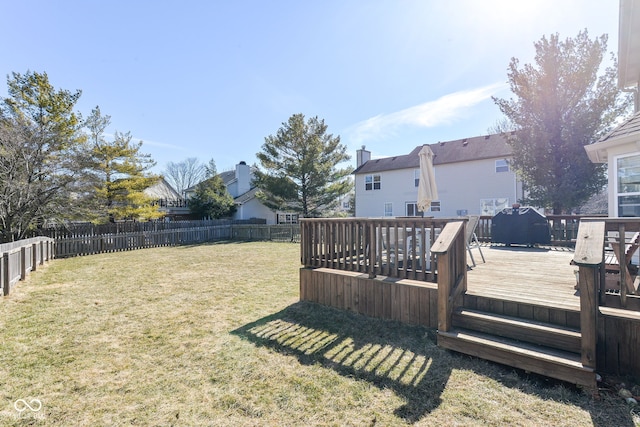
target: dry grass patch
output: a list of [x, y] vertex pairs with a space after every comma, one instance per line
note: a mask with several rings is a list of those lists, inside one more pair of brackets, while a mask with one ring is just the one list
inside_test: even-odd
[[[372, 319], [311, 304], [298, 303], [299, 245], [275, 243], [231, 243], [187, 247], [151, 249], [53, 261], [47, 268], [38, 271], [0, 303], [0, 425], [322, 425], [563, 425], [638, 425], [638, 419], [620, 399], [606, 395], [598, 403], [571, 386], [533, 376], [529, 377], [498, 365], [444, 351], [436, 346], [433, 330]], [[44, 407], [38, 413], [15, 411], [14, 402], [20, 399], [39, 399]]]

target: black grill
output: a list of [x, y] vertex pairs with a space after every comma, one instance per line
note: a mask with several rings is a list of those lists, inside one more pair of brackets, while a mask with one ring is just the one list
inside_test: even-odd
[[509, 208], [501, 211], [492, 218], [491, 238], [493, 243], [500, 243], [508, 245], [514, 244], [532, 246], [539, 244], [550, 244], [551, 238], [549, 225], [545, 216], [540, 214], [532, 208]]

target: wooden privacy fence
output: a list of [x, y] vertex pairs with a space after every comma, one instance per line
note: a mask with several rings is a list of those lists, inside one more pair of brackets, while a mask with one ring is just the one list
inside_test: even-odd
[[361, 218], [329, 219], [301, 219], [301, 260], [304, 267], [316, 268], [320, 267], [338, 270], [366, 273], [371, 278], [381, 275], [389, 277], [430, 281], [435, 282], [436, 259], [430, 248], [444, 226], [451, 219], [417, 218], [406, 218], [375, 219]]
[[20, 280], [24, 280], [29, 272], [36, 270], [38, 265], [41, 265], [54, 257], [54, 239], [46, 237], [36, 237], [15, 242], [0, 244], [0, 285], [3, 295], [8, 295], [11, 291], [14, 285]]
[[227, 223], [229, 224], [165, 230], [96, 235], [89, 235], [55, 239], [56, 251], [56, 257], [61, 258], [75, 256], [124, 251], [156, 247], [196, 244], [207, 242], [230, 240], [270, 240], [275, 241], [298, 242], [300, 233], [298, 225], [248, 225]]

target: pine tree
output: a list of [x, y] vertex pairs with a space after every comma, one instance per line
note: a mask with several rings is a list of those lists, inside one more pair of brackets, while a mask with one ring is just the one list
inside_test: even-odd
[[93, 221], [98, 222], [121, 220], [145, 220], [159, 218], [162, 214], [154, 203], [154, 199], [145, 194], [144, 190], [156, 183], [159, 177], [148, 172], [155, 164], [150, 155], [141, 153], [142, 142], [133, 143], [131, 133], [116, 132], [112, 141], [107, 141], [104, 137], [104, 132], [110, 123], [110, 116], [102, 116], [99, 107], [95, 107], [86, 122], [90, 135], [89, 142], [92, 161], [92, 170], [94, 186], [93, 201], [94, 210], [93, 215]]
[[80, 131], [80, 116], [73, 111], [81, 93], [54, 88], [49, 81], [47, 73], [28, 72], [24, 74], [14, 73], [7, 79], [9, 96], [0, 102], [0, 230], [3, 240], [9, 241], [23, 238], [32, 229], [48, 221], [63, 221], [73, 215], [75, 187], [77, 182], [81, 182], [84, 170], [84, 136]]
[[210, 218], [217, 219], [232, 216], [236, 209], [233, 197], [229, 193], [221, 177], [216, 175], [196, 185], [194, 194], [189, 200], [189, 206], [191, 214], [199, 219]]
[[340, 143], [340, 137], [327, 134], [327, 125], [316, 117], [311, 118], [306, 122], [303, 114], [295, 114], [273, 135], [266, 137], [261, 152], [256, 155], [263, 169], [256, 171], [255, 183], [260, 190], [258, 195], [265, 205], [275, 210], [300, 212], [304, 217], [314, 217], [330, 211], [336, 206], [339, 197], [349, 192], [352, 186], [348, 178], [351, 172], [348, 168], [338, 169], [337, 165], [350, 159], [345, 146]]

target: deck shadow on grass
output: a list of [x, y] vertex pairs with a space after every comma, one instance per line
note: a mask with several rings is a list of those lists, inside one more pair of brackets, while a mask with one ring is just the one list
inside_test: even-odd
[[594, 426], [612, 425], [633, 426], [633, 418], [616, 404], [605, 407], [570, 389], [569, 403], [566, 391], [570, 385], [539, 376], [531, 375], [497, 364], [447, 351], [437, 347], [435, 331], [427, 328], [402, 324], [398, 322], [375, 319], [350, 312], [306, 302], [298, 302], [281, 311], [243, 326], [231, 332], [259, 346], [267, 347], [280, 353], [296, 357], [300, 363], [307, 365], [319, 365], [337, 372], [343, 376], [367, 381], [379, 388], [392, 390], [407, 402], [394, 411], [396, 416], [410, 423], [415, 423], [429, 413], [438, 408], [442, 401], [441, 397], [453, 369], [469, 370], [499, 382], [507, 387], [516, 388], [543, 399], [558, 400], [579, 406], [591, 413]]
[[367, 381], [382, 389], [391, 389], [407, 402], [395, 411], [396, 415], [409, 422], [415, 422], [440, 405], [442, 393], [451, 373], [451, 364], [444, 364], [438, 355], [441, 350], [436, 347], [434, 331], [421, 327], [404, 325], [397, 322], [377, 320], [349, 312], [332, 309], [311, 303], [299, 302], [279, 312], [234, 330], [232, 334], [242, 337], [257, 345], [274, 349], [280, 353], [296, 357], [300, 363], [307, 365], [319, 365], [333, 370], [344, 376]]

